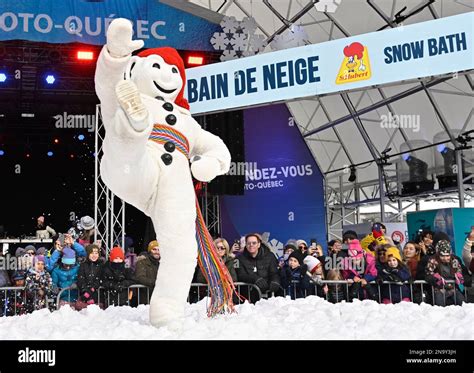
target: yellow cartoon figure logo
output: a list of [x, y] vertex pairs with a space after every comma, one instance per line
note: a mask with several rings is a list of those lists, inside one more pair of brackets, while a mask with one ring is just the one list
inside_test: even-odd
[[370, 63], [368, 53], [367, 47], [365, 47], [361, 44], [357, 42], [354, 42], [347, 46], [343, 50], [345, 57], [342, 63], [336, 80], [336, 84], [341, 84], [355, 82], [370, 79], [371, 75]]

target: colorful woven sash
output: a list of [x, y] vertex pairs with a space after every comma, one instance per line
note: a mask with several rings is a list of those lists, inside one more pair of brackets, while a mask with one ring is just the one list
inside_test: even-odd
[[[207, 311], [209, 317], [226, 312], [234, 312], [234, 306], [232, 297], [234, 292], [240, 297], [237, 293], [232, 279], [228, 270], [224, 263], [219, 258], [214, 243], [205, 223], [202, 215], [197, 197], [196, 198], [196, 210], [197, 214], [196, 223], [196, 236], [198, 247], [198, 264], [208, 283], [210, 294], [210, 300]], [[172, 142], [177, 150], [189, 159], [189, 143], [186, 137], [180, 132], [175, 129], [165, 125], [156, 124], [151, 133], [149, 139], [161, 144]]]

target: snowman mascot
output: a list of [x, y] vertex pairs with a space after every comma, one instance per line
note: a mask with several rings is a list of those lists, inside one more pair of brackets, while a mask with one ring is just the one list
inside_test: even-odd
[[98, 58], [95, 79], [96, 92], [101, 102], [101, 113], [106, 132], [100, 167], [101, 178], [114, 194], [142, 211], [152, 219], [160, 247], [161, 258], [155, 286], [150, 303], [150, 323], [156, 327], [165, 326], [177, 329], [181, 328], [185, 305], [201, 245], [209, 247], [203, 254], [200, 250], [198, 261], [209, 283], [221, 290], [214, 298], [214, 308], [207, 311], [212, 315], [232, 307], [232, 293], [235, 289], [226, 269], [216, 258], [211, 238], [206, 228], [196, 223], [201, 215], [194, 190], [192, 176], [201, 182], [208, 182], [229, 170], [231, 158], [229, 151], [220, 138], [204, 130], [190, 115], [188, 102], [183, 95], [186, 81], [183, 61], [175, 49], [167, 47], [145, 50], [132, 57], [132, 52], [143, 47], [143, 40], [132, 40], [133, 29], [130, 21], [126, 19], [115, 19], [110, 25], [107, 32], [107, 41]]

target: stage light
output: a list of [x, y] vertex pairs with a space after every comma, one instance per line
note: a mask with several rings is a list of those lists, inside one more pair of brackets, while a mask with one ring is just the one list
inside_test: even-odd
[[85, 138], [86, 137], [82, 134], [81, 134], [79, 135], [78, 136], [78, 140], [83, 141]]
[[30, 158], [30, 154], [28, 152], [26, 155], [27, 158]]
[[7, 79], [7, 75], [4, 73], [0, 73], [0, 83], [4, 83]]
[[408, 158], [404, 160], [406, 161], [409, 167], [410, 179], [409, 181], [414, 182], [419, 182], [426, 181], [427, 179], [427, 173], [428, 167], [427, 163], [417, 158], [410, 155], [408, 155]]
[[55, 138], [54, 141], [55, 144], [58, 144], [59, 143], [59, 139]]
[[191, 55], [187, 57], [187, 65], [192, 65], [196, 66], [203, 65], [204, 61], [204, 59], [202, 56], [198, 56]]
[[83, 51], [81, 50], [77, 52], [77, 59], [80, 60], [89, 60], [89, 61], [94, 59], [94, 53], [91, 51]]
[[45, 79], [48, 84], [54, 84], [54, 83], [56, 80], [55, 76], [53, 75], [47, 75], [46, 79]]
[[4, 150], [0, 150], [0, 156], [3, 156], [5, 154]]
[[350, 182], [354, 182], [356, 179], [356, 168], [353, 166], [351, 166], [350, 169], [350, 175], [348, 181]]
[[70, 154], [70, 157], [71, 159], [74, 158], [74, 154]]
[[53, 156], [53, 152], [52, 151], [48, 151], [47, 154], [48, 157], [52, 157]]

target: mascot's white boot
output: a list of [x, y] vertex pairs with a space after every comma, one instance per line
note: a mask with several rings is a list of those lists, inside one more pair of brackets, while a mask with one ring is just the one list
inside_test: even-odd
[[[183, 95], [185, 81], [184, 64], [173, 48], [162, 48], [147, 50], [132, 58], [131, 52], [142, 47], [144, 42], [132, 40], [132, 25], [127, 19], [117, 19], [111, 23], [107, 32], [107, 42], [98, 59], [95, 81], [97, 94], [101, 102], [102, 119], [106, 130], [100, 169], [103, 181], [116, 195], [139, 209], [152, 218], [160, 248], [161, 258], [155, 287], [150, 303], [150, 321], [153, 325], [179, 328], [197, 260], [196, 223], [196, 199], [191, 174], [200, 181], [209, 181], [218, 175], [226, 173], [230, 165], [230, 153], [222, 140], [202, 129], [189, 113], [189, 106]], [[189, 158], [192, 164], [189, 168]]]

